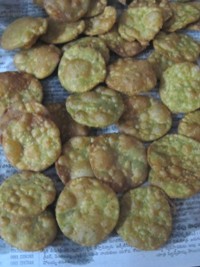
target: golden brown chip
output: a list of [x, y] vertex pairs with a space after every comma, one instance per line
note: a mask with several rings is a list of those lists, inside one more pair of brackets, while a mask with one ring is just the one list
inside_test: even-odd
[[14, 63], [18, 70], [23, 71], [29, 73], [33, 75], [37, 78], [39, 79], [43, 79], [51, 75], [57, 66], [59, 62], [61, 53], [59, 49], [53, 45], [38, 45], [28, 50], [17, 53], [14, 58]]
[[125, 59], [119, 59], [112, 64], [108, 66], [108, 72], [106, 80], [106, 84], [111, 88], [125, 94], [130, 96], [135, 95], [141, 92], [145, 92], [151, 90], [156, 84], [157, 80], [156, 75], [150, 63], [146, 60], [135, 60], [131, 58], [127, 58]]
[[115, 8], [111, 6], [107, 6], [104, 10], [102, 14], [99, 15], [92, 18], [88, 19], [85, 20], [86, 25], [85, 34], [88, 35], [93, 36], [103, 34], [109, 31], [113, 26], [116, 21], [117, 15], [116, 9]]
[[88, 177], [94, 177], [94, 174], [91, 167], [89, 160], [89, 149], [91, 142], [92, 144], [93, 138], [91, 137], [73, 137], [63, 146], [62, 153], [58, 159], [56, 163], [56, 170], [59, 177], [64, 184], [65, 184], [71, 179], [87, 176]]
[[102, 135], [95, 138], [90, 147], [89, 159], [94, 173], [97, 178], [106, 183], [117, 192], [122, 192], [126, 190], [131, 188], [136, 187], [144, 182], [146, 178], [147, 174], [147, 168], [146, 151], [144, 145], [134, 137], [122, 134], [109, 134], [107, 135]]
[[104, 10], [107, 4], [107, 0], [91, 0], [91, 1], [88, 12], [87, 12], [85, 16], [86, 18], [91, 17], [97, 16], [98, 15], [102, 13], [103, 13]]
[[51, 104], [47, 104], [46, 107], [50, 113], [51, 118], [60, 130], [61, 138], [62, 143], [64, 143], [70, 139], [71, 137], [78, 136], [84, 136], [88, 135], [90, 130], [89, 129], [88, 127], [80, 124], [74, 121], [69, 114], [66, 109], [66, 104], [64, 103], [49, 103]]
[[1, 39], [1, 47], [7, 50], [12, 50], [18, 48], [29, 48], [35, 43], [39, 36], [40, 36], [46, 32], [47, 28], [47, 20], [43, 18], [24, 17], [16, 20], [9, 25], [8, 26], [4, 32]]

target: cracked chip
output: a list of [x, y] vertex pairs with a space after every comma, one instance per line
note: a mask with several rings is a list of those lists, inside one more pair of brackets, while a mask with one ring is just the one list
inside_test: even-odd
[[100, 38], [104, 40], [109, 49], [114, 52], [118, 55], [122, 57], [131, 57], [136, 55], [143, 51], [146, 47], [147, 47], [148, 43], [145, 45], [141, 45], [138, 41], [134, 41], [130, 42], [123, 39], [118, 32], [117, 26], [114, 26], [110, 31], [104, 34], [99, 36]]
[[91, 1], [89, 0], [72, 0], [74, 1], [68, 0], [43, 0], [43, 4], [44, 8], [48, 15], [54, 19], [55, 20], [61, 21], [72, 22], [77, 21], [85, 15], [89, 9]]
[[196, 111], [186, 114], [180, 121], [178, 127], [178, 133], [185, 136], [192, 138], [195, 140], [200, 142], [200, 110], [196, 110]]
[[82, 177], [70, 181], [61, 193], [58, 199], [56, 207], [56, 219], [61, 230], [66, 237], [83, 246], [93, 246], [104, 240], [113, 230], [117, 222], [119, 214], [119, 205], [117, 197], [111, 188], [95, 179], [95, 178]]
[[100, 86], [91, 91], [79, 94], [69, 96], [66, 101], [66, 106], [67, 110], [73, 119], [77, 122], [84, 125], [91, 127], [105, 127], [110, 125], [118, 121], [123, 112], [124, 108], [123, 100], [119, 94], [115, 91], [106, 87]]
[[11, 105], [18, 106], [24, 105], [27, 102], [33, 101], [40, 102], [41, 102], [43, 97], [43, 91], [41, 83], [34, 77], [32, 75], [24, 73], [16, 72], [4, 72], [0, 73], [0, 117], [6, 110], [6, 109], [10, 107]]
[[167, 107], [158, 100], [151, 97], [145, 96], [134, 96], [132, 97], [124, 97], [124, 102], [125, 110], [123, 114], [120, 118], [117, 124], [118, 128], [119, 128], [120, 132], [134, 136], [139, 139], [143, 141], [152, 141], [161, 137], [168, 132], [172, 125], [172, 121], [171, 114]]
[[85, 22], [82, 20], [75, 22], [73, 22], [69, 23], [56, 21], [50, 18], [48, 18], [47, 21], [48, 21], [48, 25], [47, 32], [43, 35], [42, 35], [40, 39], [45, 42], [47, 43], [56, 44], [60, 44], [65, 43], [71, 41], [75, 39], [84, 31], [85, 27]]
[[105, 80], [106, 72], [106, 68], [105, 61], [101, 54], [93, 48], [87, 47], [72, 46], [66, 51], [65, 51], [60, 63], [58, 72], [58, 76], [62, 86], [70, 92], [79, 93], [88, 91], [92, 89], [97, 85]]
[[116, 21], [117, 17], [117, 12], [115, 8], [111, 6], [106, 6], [103, 12], [103, 13], [97, 16], [85, 20], [86, 25], [85, 34], [88, 35], [93, 36], [103, 34], [107, 32], [112, 28]]
[[0, 189], [0, 205], [1, 209], [10, 214], [17, 216], [34, 216], [39, 214], [47, 208], [54, 200], [56, 195], [56, 191], [55, 186], [53, 182], [50, 178], [46, 176], [41, 173], [37, 173], [25, 171], [20, 173], [15, 174], [9, 177], [1, 184]]
[[26, 251], [39, 251], [43, 249], [52, 243], [56, 237], [57, 233], [57, 226], [56, 221], [53, 215], [49, 211], [45, 211], [38, 215], [34, 217], [26, 217], [14, 216], [8, 213], [0, 211], [0, 234], [3, 239], [11, 245], [19, 249]]
[[154, 250], [159, 248], [166, 243], [169, 238], [172, 231], [172, 214], [170, 206], [167, 197], [162, 190], [154, 186], [150, 186], [146, 187], [143, 187], [131, 190], [122, 196], [120, 203], [120, 211], [119, 220], [116, 229], [121, 238], [126, 241], [129, 245], [142, 250]]
[[108, 71], [106, 81], [107, 86], [113, 89], [130, 96], [135, 95], [141, 92], [145, 92], [151, 90], [156, 84], [157, 80], [156, 75], [150, 63], [146, 60], [137, 60], [130, 58], [126, 58], [122, 59], [117, 59], [114, 63], [109, 65], [108, 67]]
[[6, 156], [9, 162], [15, 167], [20, 170], [41, 171], [46, 169], [52, 165], [56, 161], [59, 156], [61, 152], [61, 148], [60, 133], [56, 125], [51, 120], [40, 115], [28, 113], [24, 113], [18, 119], [13, 119], [7, 127], [3, 132], [2, 137], [2, 145]]
[[68, 142], [64, 144], [62, 151], [62, 153], [55, 164], [57, 173], [62, 182], [65, 184], [70, 180], [75, 178], [87, 176], [88, 177], [94, 177], [94, 174], [91, 167], [89, 160], [89, 147], [93, 140], [93, 137], [72, 137]]
[[150, 173], [150, 183], [154, 184], [162, 188], [166, 192], [169, 197], [174, 198], [185, 198], [190, 197], [196, 193], [200, 192], [200, 179], [199, 175], [200, 171], [200, 163], [199, 159], [200, 143], [190, 138], [180, 135], [175, 134], [171, 134], [164, 137], [154, 142], [149, 146], [148, 151], [148, 161], [152, 169]]
[[64, 51], [66, 51], [71, 47], [75, 45], [82, 47], [89, 47], [94, 49], [101, 53], [101, 54], [107, 64], [109, 62], [110, 56], [109, 50], [104, 41], [99, 38], [100, 37], [96, 37], [92, 36], [94, 37], [84, 37], [69, 43], [63, 46], [62, 49]]
[[147, 168], [146, 150], [143, 144], [134, 137], [123, 134], [117, 134], [113, 134], [101, 135], [95, 138], [90, 146], [89, 159], [94, 173], [97, 178], [103, 182], [107, 183], [114, 191], [118, 192], [122, 192], [134, 187], [141, 185], [145, 180], [147, 176]]
[[53, 45], [38, 45], [36, 46], [31, 48], [27, 50], [17, 53], [14, 58], [14, 63], [17, 69], [24, 72], [34, 75], [35, 77], [39, 79], [43, 79], [51, 75], [59, 63], [61, 54], [60, 49]]
[[97, 16], [98, 15], [102, 13], [103, 13], [104, 10], [107, 5], [107, 0], [92, 0], [90, 4], [89, 10], [88, 11], [84, 17], [88, 18]]
[[170, 3], [170, 8], [172, 9], [173, 13], [172, 17], [164, 24], [164, 29], [168, 31], [169, 32], [174, 32], [181, 29], [185, 28], [187, 25], [196, 21], [200, 18], [200, 10], [190, 3]]
[[151, 7], [144, 6], [140, 7], [137, 7], [129, 8], [123, 12], [119, 22], [119, 33], [122, 37], [124, 39], [130, 42], [137, 40], [138, 41], [142, 44], [150, 41], [155, 38], [154, 37], [160, 30], [162, 28], [163, 22], [162, 10], [158, 7]]
[[200, 69], [198, 65], [188, 62], [184, 62], [182, 63], [176, 63], [170, 67], [163, 73], [160, 86], [160, 95], [161, 99], [166, 106], [174, 113], [185, 113], [193, 111], [200, 108]]
[[80, 124], [74, 121], [69, 114], [66, 109], [66, 104], [64, 103], [50, 103], [46, 105], [46, 107], [50, 114], [51, 119], [52, 119], [59, 129], [60, 130], [61, 138], [62, 143], [64, 143], [70, 139], [71, 137], [78, 136], [84, 136], [88, 135], [90, 130], [89, 129], [88, 127]]
[[29, 48], [37, 41], [38, 37], [45, 33], [47, 29], [47, 20], [43, 18], [25, 17], [16, 20], [10, 24], [8, 26], [3, 33], [1, 40], [1, 47], [7, 50], [11, 50], [19, 48]]
[[171, 60], [177, 63], [187, 61], [193, 62], [197, 60], [199, 56], [200, 52], [200, 45], [190, 37], [184, 34], [180, 34], [174, 33], [166, 34], [162, 32], [157, 35], [153, 42], [153, 45], [156, 51], [170, 60]]

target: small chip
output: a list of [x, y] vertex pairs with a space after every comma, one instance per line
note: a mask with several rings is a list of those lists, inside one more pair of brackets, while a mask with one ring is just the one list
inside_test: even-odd
[[106, 185], [93, 178], [82, 177], [73, 180], [67, 184], [59, 196], [56, 207], [56, 218], [59, 226], [64, 235], [75, 242], [83, 246], [93, 246], [99, 243], [107, 237], [111, 233], [117, 222], [119, 214], [119, 203], [116, 194]]
[[171, 127], [172, 123], [172, 120], [170, 112], [167, 107], [160, 102], [160, 101], [148, 96], [134, 96], [132, 97], [124, 97], [124, 102], [125, 110], [118, 123], [119, 130], [124, 133], [135, 136], [137, 138], [143, 141], [152, 141], [161, 137], [167, 133]]
[[73, 137], [63, 146], [62, 153], [58, 159], [56, 163], [56, 170], [59, 177], [64, 184], [65, 184], [71, 179], [87, 176], [88, 177], [94, 177], [94, 174], [91, 168], [89, 160], [89, 147], [93, 140], [93, 138], [91, 137]]
[[57, 233], [57, 226], [56, 221], [54, 217], [50, 212], [46, 211], [34, 217], [24, 217], [14, 216], [4, 212], [0, 211], [0, 234], [3, 239], [11, 245], [19, 249], [26, 251], [39, 251], [43, 249], [52, 243], [56, 237]]
[[1, 47], [7, 50], [11, 50], [19, 48], [29, 48], [37, 41], [38, 37], [45, 33], [47, 29], [47, 20], [43, 18], [24, 17], [16, 20], [9, 25], [8, 26], [4, 32], [1, 39]]
[[135, 60], [131, 58], [127, 58], [125, 59], [119, 59], [112, 64], [108, 66], [108, 72], [106, 80], [106, 84], [111, 88], [125, 94], [130, 96], [135, 95], [141, 92], [145, 92], [151, 90], [156, 84], [157, 80], [156, 75], [150, 63], [146, 60]]
[[2, 135], [2, 145], [6, 156], [9, 162], [15, 167], [20, 170], [41, 171], [46, 169], [52, 165], [56, 161], [59, 156], [61, 152], [61, 148], [60, 133], [58, 129], [55, 124], [51, 120], [39, 115], [29, 113], [25, 113], [17, 119], [12, 120], [5, 130]]
[[91, 0], [72, 0], [74, 1], [68, 0], [43, 0], [43, 5], [48, 15], [54, 19], [55, 20], [61, 21], [72, 22], [77, 21], [85, 15], [89, 9]]
[[106, 135], [102, 135], [95, 138], [90, 147], [89, 159], [94, 173], [97, 178], [106, 183], [117, 192], [122, 192], [126, 190], [131, 188], [136, 187], [144, 182], [147, 176], [147, 166], [146, 151], [144, 145], [134, 137], [122, 134], [110, 134]]
[[14, 63], [18, 70], [23, 71], [29, 73], [33, 75], [37, 78], [39, 79], [43, 79], [51, 75], [57, 66], [59, 62], [61, 53], [59, 49], [53, 45], [38, 45], [28, 50], [17, 53], [14, 58]]
[[85, 27], [85, 22], [82, 20], [75, 22], [69, 23], [56, 21], [50, 18], [46, 21], [48, 21], [48, 26], [47, 31], [43, 36], [42, 34], [41, 40], [42, 40], [47, 43], [55, 44], [59, 44], [64, 43], [71, 41], [75, 39], [84, 31]]
[[115, 91], [106, 87], [100, 86], [91, 91], [80, 94], [71, 95], [67, 98], [66, 102], [66, 106], [67, 110], [73, 119], [77, 122], [84, 125], [91, 127], [105, 127], [117, 122], [121, 115], [124, 109], [124, 105], [121, 96]]
[[105, 61], [100, 53], [94, 49], [89, 47], [73, 46], [66, 51], [65, 51], [60, 63], [58, 72], [58, 76], [61, 83], [64, 88], [69, 91], [79, 93], [88, 91], [92, 89], [97, 85], [105, 80], [106, 72], [106, 68]]
[[88, 19], [85, 20], [86, 25], [85, 34], [88, 35], [93, 36], [103, 34], [109, 31], [113, 26], [116, 21], [117, 17], [117, 13], [115, 8], [111, 6], [107, 6], [104, 10], [102, 14], [99, 15], [92, 18]]
[[13, 175], [9, 177], [1, 184], [0, 189], [0, 209], [13, 215], [18, 216], [34, 216], [39, 214], [46, 209], [46, 207], [50, 205], [54, 200], [56, 195], [56, 190], [54, 184], [52, 180], [46, 176], [40, 173], [26, 172], [22, 172]]
[[193, 112], [192, 112], [185, 115], [181, 120], [178, 126], [178, 132], [179, 134], [184, 135], [191, 138], [195, 139], [195, 140], [200, 142], [200, 110], [198, 110]]
[[102, 13], [103, 13], [104, 10], [107, 5], [107, 0], [92, 0], [90, 4], [90, 5], [89, 9], [85, 16], [87, 18], [93, 17], [98, 15]]
[[117, 226], [117, 232], [129, 245], [142, 250], [154, 250], [159, 248], [166, 243], [169, 238], [172, 231], [172, 218], [171, 209], [166, 196], [163, 191], [156, 187], [152, 186], [148, 186], [131, 190], [125, 194], [122, 198], [120, 202], [120, 213], [119, 220]]
[[185, 113], [193, 111], [200, 108], [200, 69], [198, 65], [188, 62], [180, 63], [175, 64], [167, 69], [163, 74], [161, 81], [160, 88], [160, 95], [161, 99], [166, 106], [174, 113], [181, 113], [181, 112]]
[[200, 191], [200, 179], [199, 175], [200, 171], [200, 163], [199, 159], [200, 143], [190, 138], [180, 135], [174, 134], [167, 135], [151, 144], [148, 149], [148, 161], [152, 169], [150, 176], [150, 183], [154, 184], [160, 187], [167, 193], [169, 197], [174, 198], [185, 198], [190, 197]]

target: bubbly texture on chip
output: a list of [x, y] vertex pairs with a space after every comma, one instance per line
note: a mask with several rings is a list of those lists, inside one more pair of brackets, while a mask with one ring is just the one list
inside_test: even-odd
[[159, 188], [152, 186], [143, 187], [131, 190], [125, 194], [122, 198], [120, 202], [120, 214], [118, 223], [116, 228], [118, 233], [129, 245], [139, 249], [146, 250], [154, 250], [159, 248], [169, 239], [172, 229], [172, 216], [170, 206], [168, 202], [167, 197]]
[[107, 235], [111, 233], [117, 222], [119, 214], [119, 205], [117, 197], [111, 188], [95, 179], [95, 178], [82, 177], [73, 180], [67, 184], [59, 196], [56, 207], [56, 217], [59, 227], [66, 237], [81, 245], [88, 246], [96, 245], [106, 238]]

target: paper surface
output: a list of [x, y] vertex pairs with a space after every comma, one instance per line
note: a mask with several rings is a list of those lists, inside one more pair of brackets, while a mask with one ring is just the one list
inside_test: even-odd
[[[41, 267], [45, 266], [48, 267], [55, 266], [64, 267], [69, 266], [100, 267], [120, 267], [124, 266], [129, 267], [189, 267], [200, 266], [200, 193], [194, 197], [187, 200], [180, 200], [174, 201], [174, 222], [173, 233], [167, 244], [160, 249], [155, 251], [147, 252], [137, 250], [129, 246], [118, 236], [115, 233], [99, 245], [95, 247], [82, 247], [71, 242], [60, 233], [54, 243], [43, 251], [31, 253], [18, 250], [10, 246], [0, 239], [0, 267], [5, 267], [22, 266], [26, 267], [33, 266]], [[32, 0], [0, 0], [0, 36], [6, 26], [14, 20], [23, 16], [31, 15], [32, 16], [44, 16], [45, 14], [42, 9], [32, 4]], [[63, 102], [67, 96], [67, 92], [61, 87], [56, 75], [42, 81], [44, 89], [44, 102]], [[16, 70], [13, 64], [13, 56], [16, 51], [12, 52], [5, 51], [0, 48], [0, 72]], [[16, 172], [16, 170], [10, 166], [5, 157], [2, 149], [0, 146], [0, 183], [7, 177]], [[46, 170], [45, 174], [49, 175], [56, 183], [58, 190], [63, 188], [53, 168]], [[99, 130], [97, 134], [110, 131], [115, 131], [115, 126], [103, 130]], [[196, 39], [200, 41], [200, 34], [189, 33]], [[178, 119], [174, 117], [174, 132]]]

